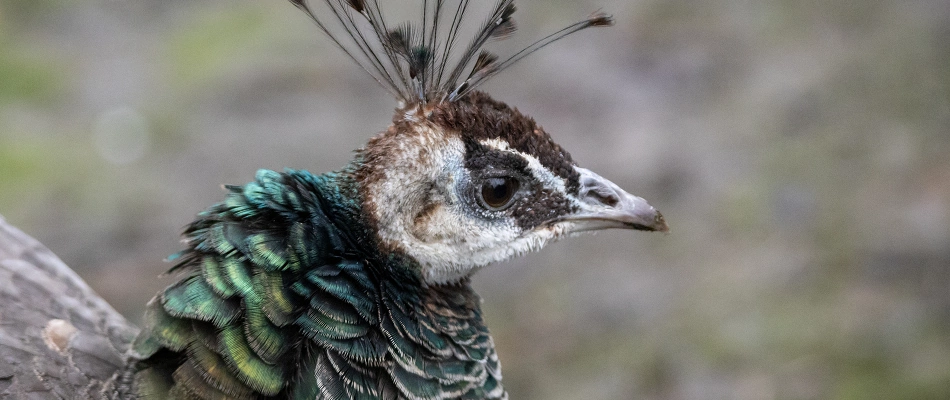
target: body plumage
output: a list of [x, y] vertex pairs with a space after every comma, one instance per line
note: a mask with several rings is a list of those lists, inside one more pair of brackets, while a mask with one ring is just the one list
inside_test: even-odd
[[180, 256], [186, 277], [167, 289], [149, 305], [148, 325], [134, 348], [145, 358], [139, 380], [155, 384], [142, 389], [142, 393], [207, 398], [400, 398], [497, 398], [501, 396], [499, 363], [478, 309], [478, 298], [464, 282], [446, 287], [423, 285], [407, 257], [378, 251], [372, 233], [366, 230], [352, 169], [316, 177], [304, 171], [259, 171], [256, 182], [232, 190], [227, 201], [203, 213], [187, 230], [190, 249]]

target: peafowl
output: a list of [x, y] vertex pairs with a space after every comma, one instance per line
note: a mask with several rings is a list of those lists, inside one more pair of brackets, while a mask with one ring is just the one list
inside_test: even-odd
[[341, 49], [399, 101], [391, 126], [357, 150], [351, 163], [338, 171], [316, 175], [301, 170], [259, 171], [251, 184], [227, 187], [226, 199], [202, 212], [184, 231], [186, 249], [170, 257], [177, 280], [150, 301], [139, 333], [44, 247], [0, 221], [0, 397], [30, 398], [255, 399], [506, 399], [498, 357], [480, 311], [480, 299], [470, 286], [471, 274], [489, 264], [539, 249], [560, 238], [608, 228], [668, 231], [662, 215], [645, 201], [575, 162], [533, 119], [477, 90], [480, 84], [534, 51], [575, 31], [612, 24], [612, 18], [600, 12], [540, 40], [505, 60], [483, 49], [488, 42], [509, 37], [515, 29], [513, 0], [498, 0], [467, 46], [459, 44], [462, 27], [471, 25], [466, 0], [449, 7], [441, 0], [423, 2], [420, 24], [396, 24], [385, 19], [377, 1], [327, 1], [319, 8], [303, 0], [291, 0]]

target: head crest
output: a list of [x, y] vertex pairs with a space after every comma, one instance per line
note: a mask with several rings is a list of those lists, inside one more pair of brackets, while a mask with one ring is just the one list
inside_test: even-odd
[[[417, 23], [390, 24], [383, 16], [378, 0], [324, 0], [324, 5], [335, 24], [331, 27], [307, 0], [289, 0], [306, 13], [329, 38], [388, 91], [406, 104], [453, 101], [467, 94], [493, 76], [535, 51], [570, 34], [587, 28], [613, 25], [612, 17], [602, 13], [596, 13], [583, 20], [570, 25], [537, 41], [500, 62], [498, 56], [483, 49], [488, 41], [508, 38], [516, 31], [516, 25], [512, 17], [516, 9], [513, 0], [500, 0], [493, 6], [489, 19], [478, 27], [474, 37], [466, 47], [460, 50], [456, 47], [460, 30], [465, 23], [464, 16], [470, 5], [470, 0], [458, 0], [454, 7], [446, 6], [446, 0], [422, 0], [422, 17], [421, 26]], [[333, 33], [342, 27], [343, 34]]]

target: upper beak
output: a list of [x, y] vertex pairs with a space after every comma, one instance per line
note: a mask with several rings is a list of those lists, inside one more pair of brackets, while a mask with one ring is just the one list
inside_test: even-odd
[[628, 193], [612, 182], [585, 168], [574, 167], [580, 174], [580, 187], [578, 195], [582, 203], [581, 210], [570, 215], [562, 217], [559, 221], [566, 221], [575, 222], [570, 232], [578, 232], [616, 228], [652, 231], [669, 232], [669, 228], [660, 212], [650, 205], [644, 199]]

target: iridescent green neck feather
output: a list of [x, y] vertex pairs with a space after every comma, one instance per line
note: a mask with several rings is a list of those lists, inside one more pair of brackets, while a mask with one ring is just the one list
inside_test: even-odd
[[137, 366], [136, 387], [143, 398], [219, 398], [223, 399], [294, 398], [304, 399], [503, 398], [498, 361], [478, 307], [479, 300], [466, 282], [446, 287], [429, 287], [421, 282], [416, 265], [399, 253], [380, 254], [373, 234], [366, 231], [359, 190], [350, 170], [317, 176], [301, 171], [259, 171], [256, 181], [242, 187], [229, 187], [228, 199], [200, 214], [185, 232], [189, 248], [175, 256], [181, 279], [150, 301], [144, 331], [134, 346], [141, 359]]

